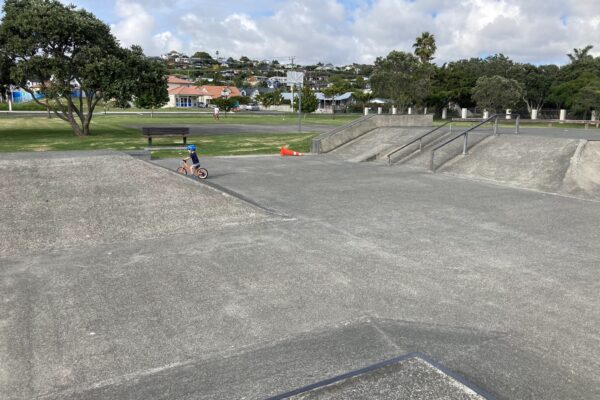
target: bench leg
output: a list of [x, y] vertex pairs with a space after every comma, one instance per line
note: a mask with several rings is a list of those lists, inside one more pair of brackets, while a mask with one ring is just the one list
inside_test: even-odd
[[150, 137], [148, 137], [148, 146], [152, 146], [152, 138]]
[[183, 136], [183, 144], [186, 145], [187, 143], [187, 137], [185, 136]]

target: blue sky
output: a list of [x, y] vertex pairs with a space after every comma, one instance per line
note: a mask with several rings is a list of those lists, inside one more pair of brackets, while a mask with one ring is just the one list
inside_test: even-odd
[[600, 36], [600, 9], [596, 0], [368, 0], [233, 0], [229, 1], [179, 0], [61, 0], [87, 9], [112, 26], [113, 32], [124, 45], [141, 44], [147, 54], [157, 55], [172, 49], [189, 53], [199, 50], [236, 57], [243, 55], [259, 59], [293, 56], [302, 63], [331, 62], [335, 64], [370, 62], [394, 49], [409, 51], [416, 36], [426, 29], [435, 35], [439, 47], [435, 61], [439, 63], [457, 59], [501, 52], [516, 60], [535, 63], [566, 63], [566, 55], [574, 48], [597, 43]]

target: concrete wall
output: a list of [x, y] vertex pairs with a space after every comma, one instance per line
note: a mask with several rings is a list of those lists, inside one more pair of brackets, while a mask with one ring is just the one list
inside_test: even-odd
[[389, 115], [368, 115], [360, 118], [345, 126], [336, 128], [313, 139], [311, 145], [311, 152], [316, 153], [326, 153], [367, 133], [377, 128], [390, 127], [429, 127], [433, 125], [433, 115]]

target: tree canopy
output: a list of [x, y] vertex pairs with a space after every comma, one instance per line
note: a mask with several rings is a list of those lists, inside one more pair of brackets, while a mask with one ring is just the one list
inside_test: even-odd
[[[301, 91], [301, 113], [311, 113], [317, 110], [319, 102], [317, 98], [310, 88], [305, 85]], [[300, 101], [296, 101], [294, 104], [294, 109], [297, 110], [299, 105]]]
[[208, 53], [204, 51], [198, 51], [194, 53], [192, 57], [194, 58], [201, 59], [207, 61], [213, 61], [213, 60], [212, 56]]
[[521, 84], [513, 79], [509, 79], [496, 75], [491, 77], [480, 77], [473, 89], [473, 98], [481, 108], [496, 112], [500, 110], [511, 108], [515, 106], [521, 98], [523, 91]]
[[9, 75], [12, 81], [34, 96], [36, 89], [32, 83], [37, 83], [39, 90], [48, 100], [43, 102], [33, 96], [36, 102], [70, 124], [74, 132], [79, 135], [89, 135], [92, 116], [97, 104], [102, 100], [114, 100], [119, 104], [129, 103], [137, 95], [144, 97], [146, 103], [160, 104], [167, 89], [163, 66], [147, 59], [138, 45], [128, 49], [121, 47], [110, 31], [110, 27], [85, 10], [71, 5], [67, 6], [56, 0], [6, 0], [3, 8], [4, 16], [0, 24], [0, 58], [4, 57], [10, 60]]
[[429, 94], [430, 86], [429, 80], [426, 79], [430, 71], [431, 66], [422, 64], [416, 56], [406, 52], [396, 51], [392, 51], [384, 58], [380, 57], [376, 59], [373, 73], [371, 77], [371, 86], [376, 96], [380, 96], [392, 100], [398, 107], [402, 111], [411, 104], [422, 104]]
[[267, 92], [259, 94], [256, 99], [259, 102], [266, 107], [282, 104], [283, 103], [283, 99], [280, 90], [276, 90], [272, 92]]

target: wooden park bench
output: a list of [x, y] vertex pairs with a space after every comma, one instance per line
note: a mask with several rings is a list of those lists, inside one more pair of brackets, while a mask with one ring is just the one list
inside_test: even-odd
[[185, 145], [187, 142], [187, 137], [189, 134], [189, 127], [142, 127], [142, 135], [148, 138], [148, 146], [152, 146], [152, 138], [155, 137], [180, 136], [183, 138], [183, 144]]

